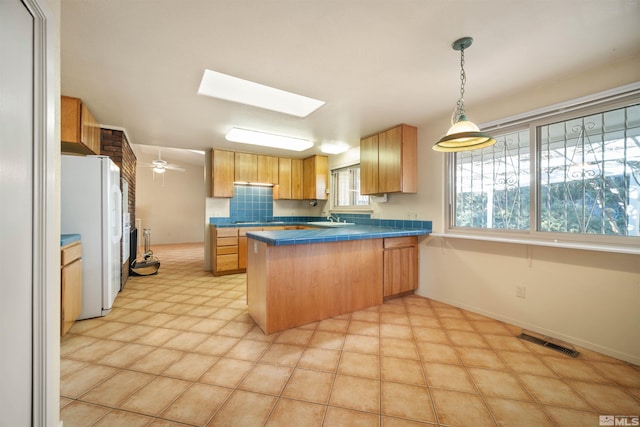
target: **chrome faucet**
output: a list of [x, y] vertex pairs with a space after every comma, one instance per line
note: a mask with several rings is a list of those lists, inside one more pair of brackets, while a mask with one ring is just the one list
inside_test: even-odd
[[330, 213], [327, 217], [327, 220], [331, 222], [340, 222], [340, 218]]

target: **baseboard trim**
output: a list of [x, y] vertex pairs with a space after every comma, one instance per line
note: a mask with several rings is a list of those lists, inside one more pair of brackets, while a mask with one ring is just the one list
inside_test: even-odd
[[444, 303], [497, 320], [553, 338], [565, 341], [573, 345], [587, 349], [631, 363], [636, 365], [640, 365], [640, 356], [624, 353], [617, 350], [602, 346], [579, 338], [564, 334], [558, 331], [548, 329], [535, 324], [520, 321], [520, 320], [501, 315], [490, 311], [451, 300], [434, 298], [430, 296], [422, 294], [417, 289], [416, 294], [430, 299]]

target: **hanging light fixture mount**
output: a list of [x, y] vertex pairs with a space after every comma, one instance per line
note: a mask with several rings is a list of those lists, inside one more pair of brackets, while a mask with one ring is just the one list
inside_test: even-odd
[[461, 67], [460, 78], [461, 82], [460, 97], [456, 103], [456, 107], [452, 115], [451, 126], [446, 135], [439, 140], [432, 148], [436, 151], [445, 152], [454, 152], [474, 150], [487, 147], [495, 144], [496, 140], [488, 134], [481, 132], [477, 126], [467, 118], [464, 107], [464, 93], [466, 81], [466, 73], [464, 69], [464, 50], [471, 46], [473, 39], [470, 37], [464, 37], [457, 40], [452, 44], [452, 48], [457, 51], [460, 51], [461, 59], [460, 63]]

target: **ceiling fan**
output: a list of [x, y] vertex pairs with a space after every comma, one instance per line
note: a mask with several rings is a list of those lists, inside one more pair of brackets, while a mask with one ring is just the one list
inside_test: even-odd
[[155, 175], [155, 173], [163, 174], [168, 170], [181, 172], [185, 172], [187, 170], [177, 165], [170, 164], [161, 158], [161, 154], [159, 151], [158, 155], [158, 159], [154, 160], [150, 163], [140, 163], [140, 166], [145, 167], [151, 168]]

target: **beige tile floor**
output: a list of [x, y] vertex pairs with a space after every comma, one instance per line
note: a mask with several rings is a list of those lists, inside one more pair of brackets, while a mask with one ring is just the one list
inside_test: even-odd
[[585, 349], [577, 359], [515, 338], [519, 328], [416, 295], [393, 300], [382, 305], [275, 334], [266, 337], [248, 315], [245, 302], [246, 274], [216, 277], [203, 270], [203, 245], [156, 245], [154, 249], [162, 264], [158, 275], [131, 278], [107, 317], [77, 322], [61, 342], [61, 415], [65, 426], [341, 426], [598, 426], [598, 414], [640, 415], [640, 368]]

